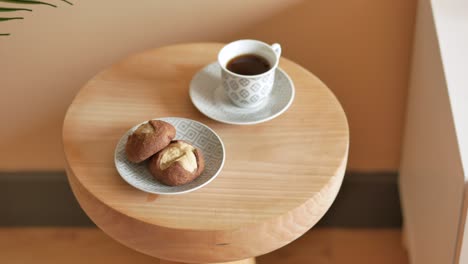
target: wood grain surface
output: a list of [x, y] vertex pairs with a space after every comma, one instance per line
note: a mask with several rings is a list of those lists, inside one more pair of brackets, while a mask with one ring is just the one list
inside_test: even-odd
[[[69, 108], [63, 125], [63, 140], [70, 183], [81, 205], [94, 222], [108, 234], [125, 245], [150, 255], [172, 261], [193, 262], [223, 262], [249, 258], [269, 252], [283, 246], [297, 238], [314, 225], [330, 207], [341, 185], [347, 161], [349, 134], [345, 115], [339, 103], [331, 92], [317, 77], [298, 65], [284, 58], [280, 62], [280, 67], [290, 75], [296, 87], [296, 97], [290, 109], [273, 121], [251, 126], [238, 126], [219, 123], [204, 116], [195, 109], [188, 96], [188, 88], [192, 76], [205, 65], [214, 61], [222, 44], [201, 43], [170, 46], [144, 52], [125, 59], [98, 74], [82, 88]], [[153, 118], [169, 116], [185, 117], [200, 121], [215, 130], [223, 140], [226, 148], [226, 163], [221, 175], [204, 188], [188, 194], [171, 196], [158, 196], [142, 192], [126, 184], [117, 173], [113, 163], [113, 152], [118, 140], [127, 129], [140, 122]]]
[[[101, 231], [95, 228], [59, 227], [30, 227], [28, 228], [0, 228], [0, 263], [15, 264], [84, 264], [101, 264], [105, 263], [120, 264], [159, 264], [158, 260], [125, 247], [111, 239]], [[401, 245], [401, 229], [358, 229], [314, 228], [295, 241], [280, 249], [257, 258], [257, 264], [394, 264], [408, 264], [407, 254]]]
[[[255, 258], [250, 258], [248, 259], [242, 260], [230, 262], [214, 263], [210, 263], [213, 264], [256, 264], [256, 262]], [[176, 262], [163, 260], [159, 260], [159, 264], [185, 264], [182, 262]]]

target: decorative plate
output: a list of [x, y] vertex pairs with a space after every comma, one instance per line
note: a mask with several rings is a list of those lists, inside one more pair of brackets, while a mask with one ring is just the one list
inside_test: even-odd
[[127, 161], [125, 147], [128, 137], [141, 123], [135, 126], [126, 132], [119, 141], [116, 147], [114, 159], [116, 168], [118, 172], [125, 181], [134, 187], [143, 191], [156, 194], [180, 194], [190, 192], [200, 188], [212, 181], [220, 172], [224, 164], [225, 158], [225, 151], [223, 143], [220, 137], [211, 129], [205, 125], [196, 121], [188, 119], [175, 117], [169, 117], [165, 118], [156, 118], [171, 124], [176, 128], [176, 135], [175, 139], [185, 140], [201, 150], [205, 159], [205, 168], [201, 175], [192, 182], [179, 186], [167, 186], [157, 181], [150, 173], [147, 164], [148, 160], [138, 164]]
[[295, 93], [294, 84], [288, 75], [282, 70], [278, 68], [275, 74], [274, 86], [269, 97], [264, 100], [260, 105], [253, 108], [241, 108], [233, 104], [223, 90], [221, 84], [221, 69], [217, 62], [210, 64], [195, 74], [190, 84], [190, 97], [192, 102], [199, 111], [210, 118], [223, 123], [242, 125], [248, 125], [260, 123], [268, 121], [280, 115], [287, 110], [293, 101]]

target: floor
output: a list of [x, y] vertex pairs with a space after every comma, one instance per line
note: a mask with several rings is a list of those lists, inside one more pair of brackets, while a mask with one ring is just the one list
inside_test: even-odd
[[[158, 264], [157, 260], [129, 249], [119, 244], [108, 237], [101, 231], [95, 228], [0, 228], [0, 263], [19, 264], [33, 263], [38, 264], [60, 264], [64, 263], [77, 264], [85, 263], [90, 264], [101, 263], [124, 264]], [[372, 264], [376, 263], [383, 264], [408, 264], [406, 253], [401, 244], [401, 231], [397, 229], [346, 229], [318, 228], [310, 231], [294, 242], [276, 251], [260, 257], [256, 260], [258, 264], [278, 264], [282, 263], [295, 264], [313, 263], [318, 264]]]

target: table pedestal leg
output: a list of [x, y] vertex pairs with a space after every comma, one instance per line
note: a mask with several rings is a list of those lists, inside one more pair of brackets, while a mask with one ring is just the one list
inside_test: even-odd
[[[211, 263], [214, 264], [256, 264], [256, 262], [255, 258], [248, 258], [250, 259], [246, 259], [237, 261], [228, 262], [216, 263]], [[182, 262], [175, 262], [163, 260], [160, 260], [159, 264], [186, 264]]]

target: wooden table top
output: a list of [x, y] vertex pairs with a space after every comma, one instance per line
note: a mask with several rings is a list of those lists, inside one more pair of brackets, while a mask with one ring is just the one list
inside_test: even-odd
[[[215, 61], [222, 44], [210, 43], [197, 43], [169, 46], [147, 51], [128, 57], [96, 75], [80, 90], [67, 112], [63, 128], [63, 140], [69, 178], [74, 192], [83, 208], [98, 226], [119, 241], [142, 252], [171, 260], [222, 261], [233, 260], [265, 253], [292, 241], [313, 226], [326, 212], [336, 196], [341, 184], [347, 161], [349, 135], [346, 117], [341, 106], [333, 94], [316, 76], [289, 60], [282, 58], [279, 65], [293, 80], [296, 91], [295, 99], [290, 108], [282, 115], [268, 122], [247, 126], [223, 124], [210, 119], [197, 111], [190, 100], [188, 90], [192, 76], [207, 64]], [[168, 116], [186, 117], [204, 123], [218, 133], [226, 147], [226, 160], [222, 172], [215, 180], [203, 188], [187, 194], [168, 196], [149, 194], [134, 188], [126, 183], [118, 174], [114, 166], [113, 153], [118, 140], [129, 128], [145, 120]], [[141, 238], [152, 232], [155, 237], [166, 232], [185, 238], [153, 242], [156, 238]], [[186, 253], [180, 246], [198, 242], [199, 252]], [[228, 241], [222, 250], [215, 246], [220, 241]], [[268, 239], [267, 245], [258, 245], [257, 239]], [[208, 252], [213, 247], [221, 253]], [[161, 247], [155, 249], [155, 243]]]

